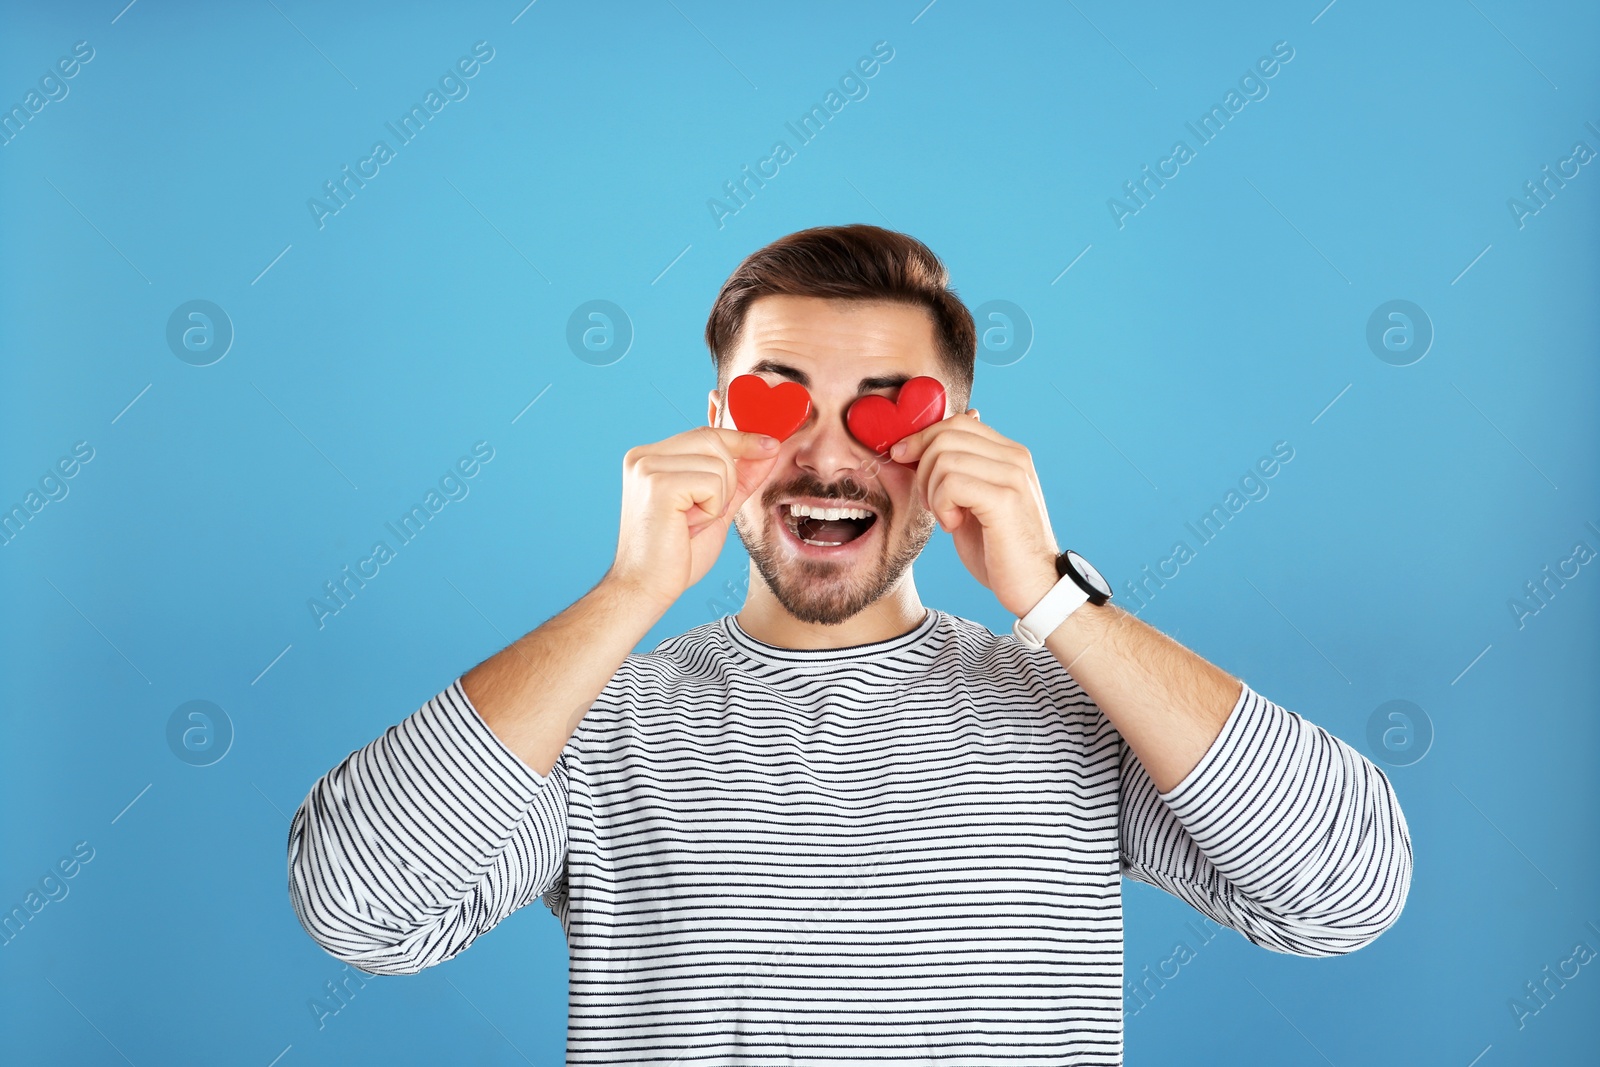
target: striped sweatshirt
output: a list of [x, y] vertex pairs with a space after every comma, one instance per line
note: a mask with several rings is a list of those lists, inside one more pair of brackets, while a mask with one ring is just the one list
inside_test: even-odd
[[1399, 917], [1413, 865], [1407, 825], [1387, 777], [1348, 744], [1243, 685], [1219, 737], [1180, 784], [1158, 791], [1128, 745], [1054, 656], [935, 609], [914, 630], [889, 640], [845, 648], [795, 651], [758, 642], [727, 615], [627, 658], [585, 714], [548, 776], [531, 769], [488, 729], [456, 681], [319, 779], [293, 817], [288, 843], [289, 896], [302, 925], [328, 953], [366, 972], [407, 975], [452, 958], [516, 910], [540, 899], [561, 923], [569, 946], [568, 1064], [1120, 1064], [1123, 1045], [1122, 877], [1157, 885], [1265, 949], [1314, 957], [1345, 953], [1370, 943]]

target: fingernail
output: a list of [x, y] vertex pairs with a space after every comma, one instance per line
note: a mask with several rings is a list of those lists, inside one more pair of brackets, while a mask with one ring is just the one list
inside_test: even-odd
[[890, 448], [890, 457], [897, 460], [905, 455], [908, 446], [903, 442], [898, 442]]
[[764, 435], [760, 438], [759, 447], [765, 451], [770, 451], [778, 447], [779, 443], [777, 439], [773, 437]]

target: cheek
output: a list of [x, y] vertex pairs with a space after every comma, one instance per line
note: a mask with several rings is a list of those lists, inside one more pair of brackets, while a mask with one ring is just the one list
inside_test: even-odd
[[753, 493], [743, 504], [736, 515], [746, 526], [755, 530], [759, 530], [766, 519], [766, 506], [761, 502], [760, 493]]
[[886, 460], [884, 465], [878, 472], [878, 481], [893, 503], [895, 514], [900, 522], [917, 509], [914, 497], [916, 470], [910, 467]]

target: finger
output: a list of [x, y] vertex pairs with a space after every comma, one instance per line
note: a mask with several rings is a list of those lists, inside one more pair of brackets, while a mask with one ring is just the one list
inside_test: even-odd
[[963, 520], [962, 509], [972, 512], [986, 527], [1003, 513], [1009, 503], [1023, 497], [1032, 500], [1027, 475], [1011, 463], [974, 453], [948, 452], [935, 463], [923, 465], [933, 468], [926, 491], [930, 509], [951, 530]]
[[975, 408], [961, 415], [954, 415], [905, 437], [890, 448], [890, 459], [907, 464], [919, 461], [932, 444], [946, 434], [974, 434], [984, 439], [1000, 442], [1008, 440], [975, 418]]
[[662, 443], [672, 454], [710, 456], [722, 462], [731, 494], [734, 486], [746, 478], [740, 468], [752, 463], [765, 466], [761, 473], [762, 478], [770, 467], [765, 461], [775, 458], [778, 454], [780, 442], [769, 435], [715, 427], [697, 427]]
[[735, 465], [731, 460], [717, 452], [703, 453], [684, 452], [680, 453], [656, 453], [641, 457], [635, 467], [636, 472], [647, 475], [657, 475], [693, 471], [703, 471], [726, 475], [731, 482], [735, 472]]
[[776, 454], [781, 442], [776, 438], [767, 434], [734, 430], [729, 432], [737, 434], [731, 446], [731, 450], [737, 458], [754, 460], [763, 459]]
[[971, 514], [985, 527], [990, 526], [996, 517], [1004, 513], [1007, 506], [1007, 500], [1015, 495], [1014, 487], [967, 470], [946, 470], [930, 491], [930, 509], [947, 529], [952, 531], [963, 523], [967, 514]]
[[730, 478], [734, 473], [734, 465], [741, 460], [763, 458], [777, 453], [779, 442], [768, 435], [707, 426], [699, 426], [667, 439], [652, 448], [655, 452], [677, 454], [702, 454], [719, 456], [728, 463]]
[[713, 434], [716, 449], [729, 459], [730, 492], [728, 501], [718, 519], [736, 511], [753, 492], [763, 484], [774, 468], [781, 444], [778, 439], [766, 434], [727, 428], [720, 426], [702, 428]]
[[925, 461], [944, 451], [960, 451], [989, 456], [993, 458], [1023, 464], [1028, 454], [1023, 446], [1002, 436], [992, 429], [968, 418], [953, 418], [951, 426], [925, 443], [918, 459]]
[[922, 499], [926, 501], [930, 478], [939, 467], [943, 455], [967, 454], [982, 455], [1000, 462], [1009, 462], [1024, 472], [1030, 468], [1031, 462], [1026, 449], [1000, 435], [988, 427], [981, 427], [969, 419], [957, 420], [952, 416], [952, 425], [924, 446], [915, 474], [914, 483]]
[[741, 461], [737, 466], [734, 485], [729, 502], [724, 512], [725, 515], [735, 512], [765, 483], [776, 466], [778, 456], [774, 454], [766, 459], [756, 459]]
[[634, 468], [637, 475], [656, 480], [673, 474], [698, 472], [711, 474], [721, 480], [724, 486], [724, 497], [731, 493], [737, 477], [735, 461], [716, 450], [708, 452], [653, 453], [639, 458]]
[[951, 416], [902, 438], [891, 446], [888, 452], [889, 458], [895, 461], [908, 464], [916, 462], [920, 457], [926, 445], [948, 430], [955, 420], [955, 416]]
[[689, 525], [691, 536], [704, 526], [716, 520], [722, 513], [727, 496], [727, 486], [721, 474], [702, 471], [685, 471], [666, 475], [657, 480], [657, 488], [664, 496], [673, 511], [681, 513]]
[[678, 453], [654, 454], [641, 458], [634, 467], [638, 474], [657, 480], [670, 492], [676, 490], [676, 484], [665, 480], [679, 474], [705, 474], [716, 478], [721, 488], [715, 503], [697, 499], [694, 508], [686, 512], [693, 525], [727, 518], [742, 505], [747, 498], [762, 486], [775, 468], [777, 456], [773, 455], [763, 459], [731, 459], [714, 449], [712, 453]]
[[687, 434], [691, 439], [700, 434], [707, 435], [714, 446], [726, 452], [731, 458], [738, 459], [746, 458], [751, 459], [763, 458], [776, 452], [780, 443], [777, 438], [762, 433], [743, 431], [727, 427], [701, 426]]

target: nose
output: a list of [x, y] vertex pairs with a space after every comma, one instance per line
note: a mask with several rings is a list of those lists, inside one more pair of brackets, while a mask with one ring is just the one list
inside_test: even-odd
[[820, 405], [813, 397], [813, 410], [806, 423], [797, 431], [792, 439], [798, 446], [794, 454], [794, 464], [828, 485], [850, 474], [857, 482], [876, 474], [875, 454], [849, 433], [845, 418], [845, 405]]

